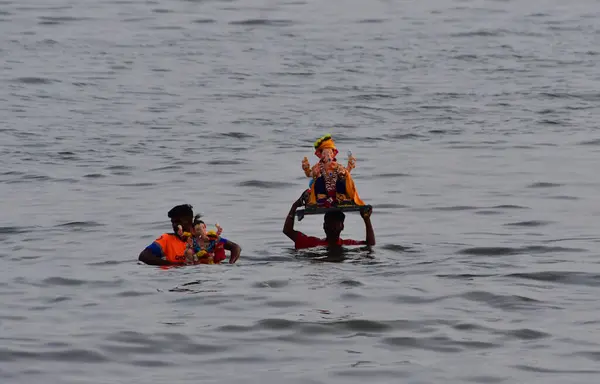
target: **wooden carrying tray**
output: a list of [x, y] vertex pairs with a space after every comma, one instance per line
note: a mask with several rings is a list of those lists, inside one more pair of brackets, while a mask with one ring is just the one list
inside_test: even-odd
[[372, 205], [363, 205], [365, 206], [351, 204], [353, 205], [342, 205], [328, 208], [322, 207], [311, 206], [307, 206], [300, 208], [296, 211], [296, 216], [298, 217], [298, 221], [301, 221], [305, 215], [315, 215], [324, 214], [331, 211], [354, 212], [359, 212], [363, 207], [368, 208], [372, 208]]

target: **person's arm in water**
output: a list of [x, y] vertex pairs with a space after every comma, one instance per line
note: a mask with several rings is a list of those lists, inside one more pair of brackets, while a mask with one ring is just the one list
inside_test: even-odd
[[185, 261], [175, 262], [165, 254], [165, 249], [168, 249], [167, 244], [171, 237], [166, 234], [164, 234], [154, 241], [141, 252], [139, 256], [139, 260], [149, 265], [163, 266], [176, 265], [183, 265]]
[[140, 253], [139, 257], [139, 261], [149, 265], [155, 265], [160, 266], [171, 265], [171, 262], [168, 261], [154, 254], [152, 249], [151, 246], [146, 248]]
[[297, 237], [298, 231], [294, 230], [294, 223], [296, 211], [298, 207], [302, 206], [305, 198], [305, 193], [303, 193], [301, 197], [294, 202], [286, 218], [283, 229], [283, 233], [290, 239], [295, 242]]
[[230, 256], [229, 263], [232, 264], [236, 262], [239, 258], [241, 253], [241, 247], [236, 243], [229, 240], [227, 240], [223, 246], [225, 249], [230, 251]]
[[375, 244], [375, 237], [374, 230], [371, 223], [370, 217], [372, 212], [372, 208], [368, 207], [369, 208], [365, 207], [360, 209], [360, 213], [363, 219], [365, 224], [366, 234], [366, 244], [369, 246], [374, 246]]

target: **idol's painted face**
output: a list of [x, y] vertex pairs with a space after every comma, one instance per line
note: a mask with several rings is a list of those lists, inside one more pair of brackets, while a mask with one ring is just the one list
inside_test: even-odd
[[199, 235], [203, 237], [203, 238], [206, 237], [207, 229], [206, 224], [204, 223], [200, 223], [200, 230], [198, 234]]
[[320, 150], [317, 155], [321, 160], [324, 163], [330, 163], [335, 157], [335, 153], [333, 149], [327, 148], [326, 149]]

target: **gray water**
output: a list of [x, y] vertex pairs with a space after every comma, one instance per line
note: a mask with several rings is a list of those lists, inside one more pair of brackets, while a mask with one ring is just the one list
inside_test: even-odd
[[[0, 114], [0, 260], [0, 378], [3, 383], [483, 383], [595, 383], [600, 372], [600, 332], [599, 199], [600, 5], [595, 1], [286, 1], [264, 0], [208, 1], [4, 0], [0, 2]], [[349, 249], [344, 258], [329, 263], [309, 252], [293, 252], [293, 245], [280, 231], [291, 204], [309, 184], [300, 167], [304, 155], [314, 164], [312, 141], [331, 132], [342, 155], [350, 148], [358, 160], [353, 175], [362, 199], [372, 205], [377, 244], [372, 251]], [[220, 222], [224, 235], [244, 248], [238, 264], [164, 269], [137, 264], [138, 252], [171, 227], [165, 212], [180, 203], [190, 203], [211, 224]], [[363, 239], [365, 229], [358, 214], [349, 213], [343, 237]], [[306, 234], [322, 235], [321, 217], [310, 216], [295, 225]]]

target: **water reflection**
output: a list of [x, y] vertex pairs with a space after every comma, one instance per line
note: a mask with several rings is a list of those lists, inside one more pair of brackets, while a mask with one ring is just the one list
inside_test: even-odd
[[331, 246], [327, 247], [323, 247], [307, 250], [295, 251], [295, 258], [308, 259], [313, 262], [331, 262], [338, 263], [346, 261], [358, 261], [366, 259], [373, 259], [375, 258], [373, 249], [371, 247], [349, 248], [341, 246]]

